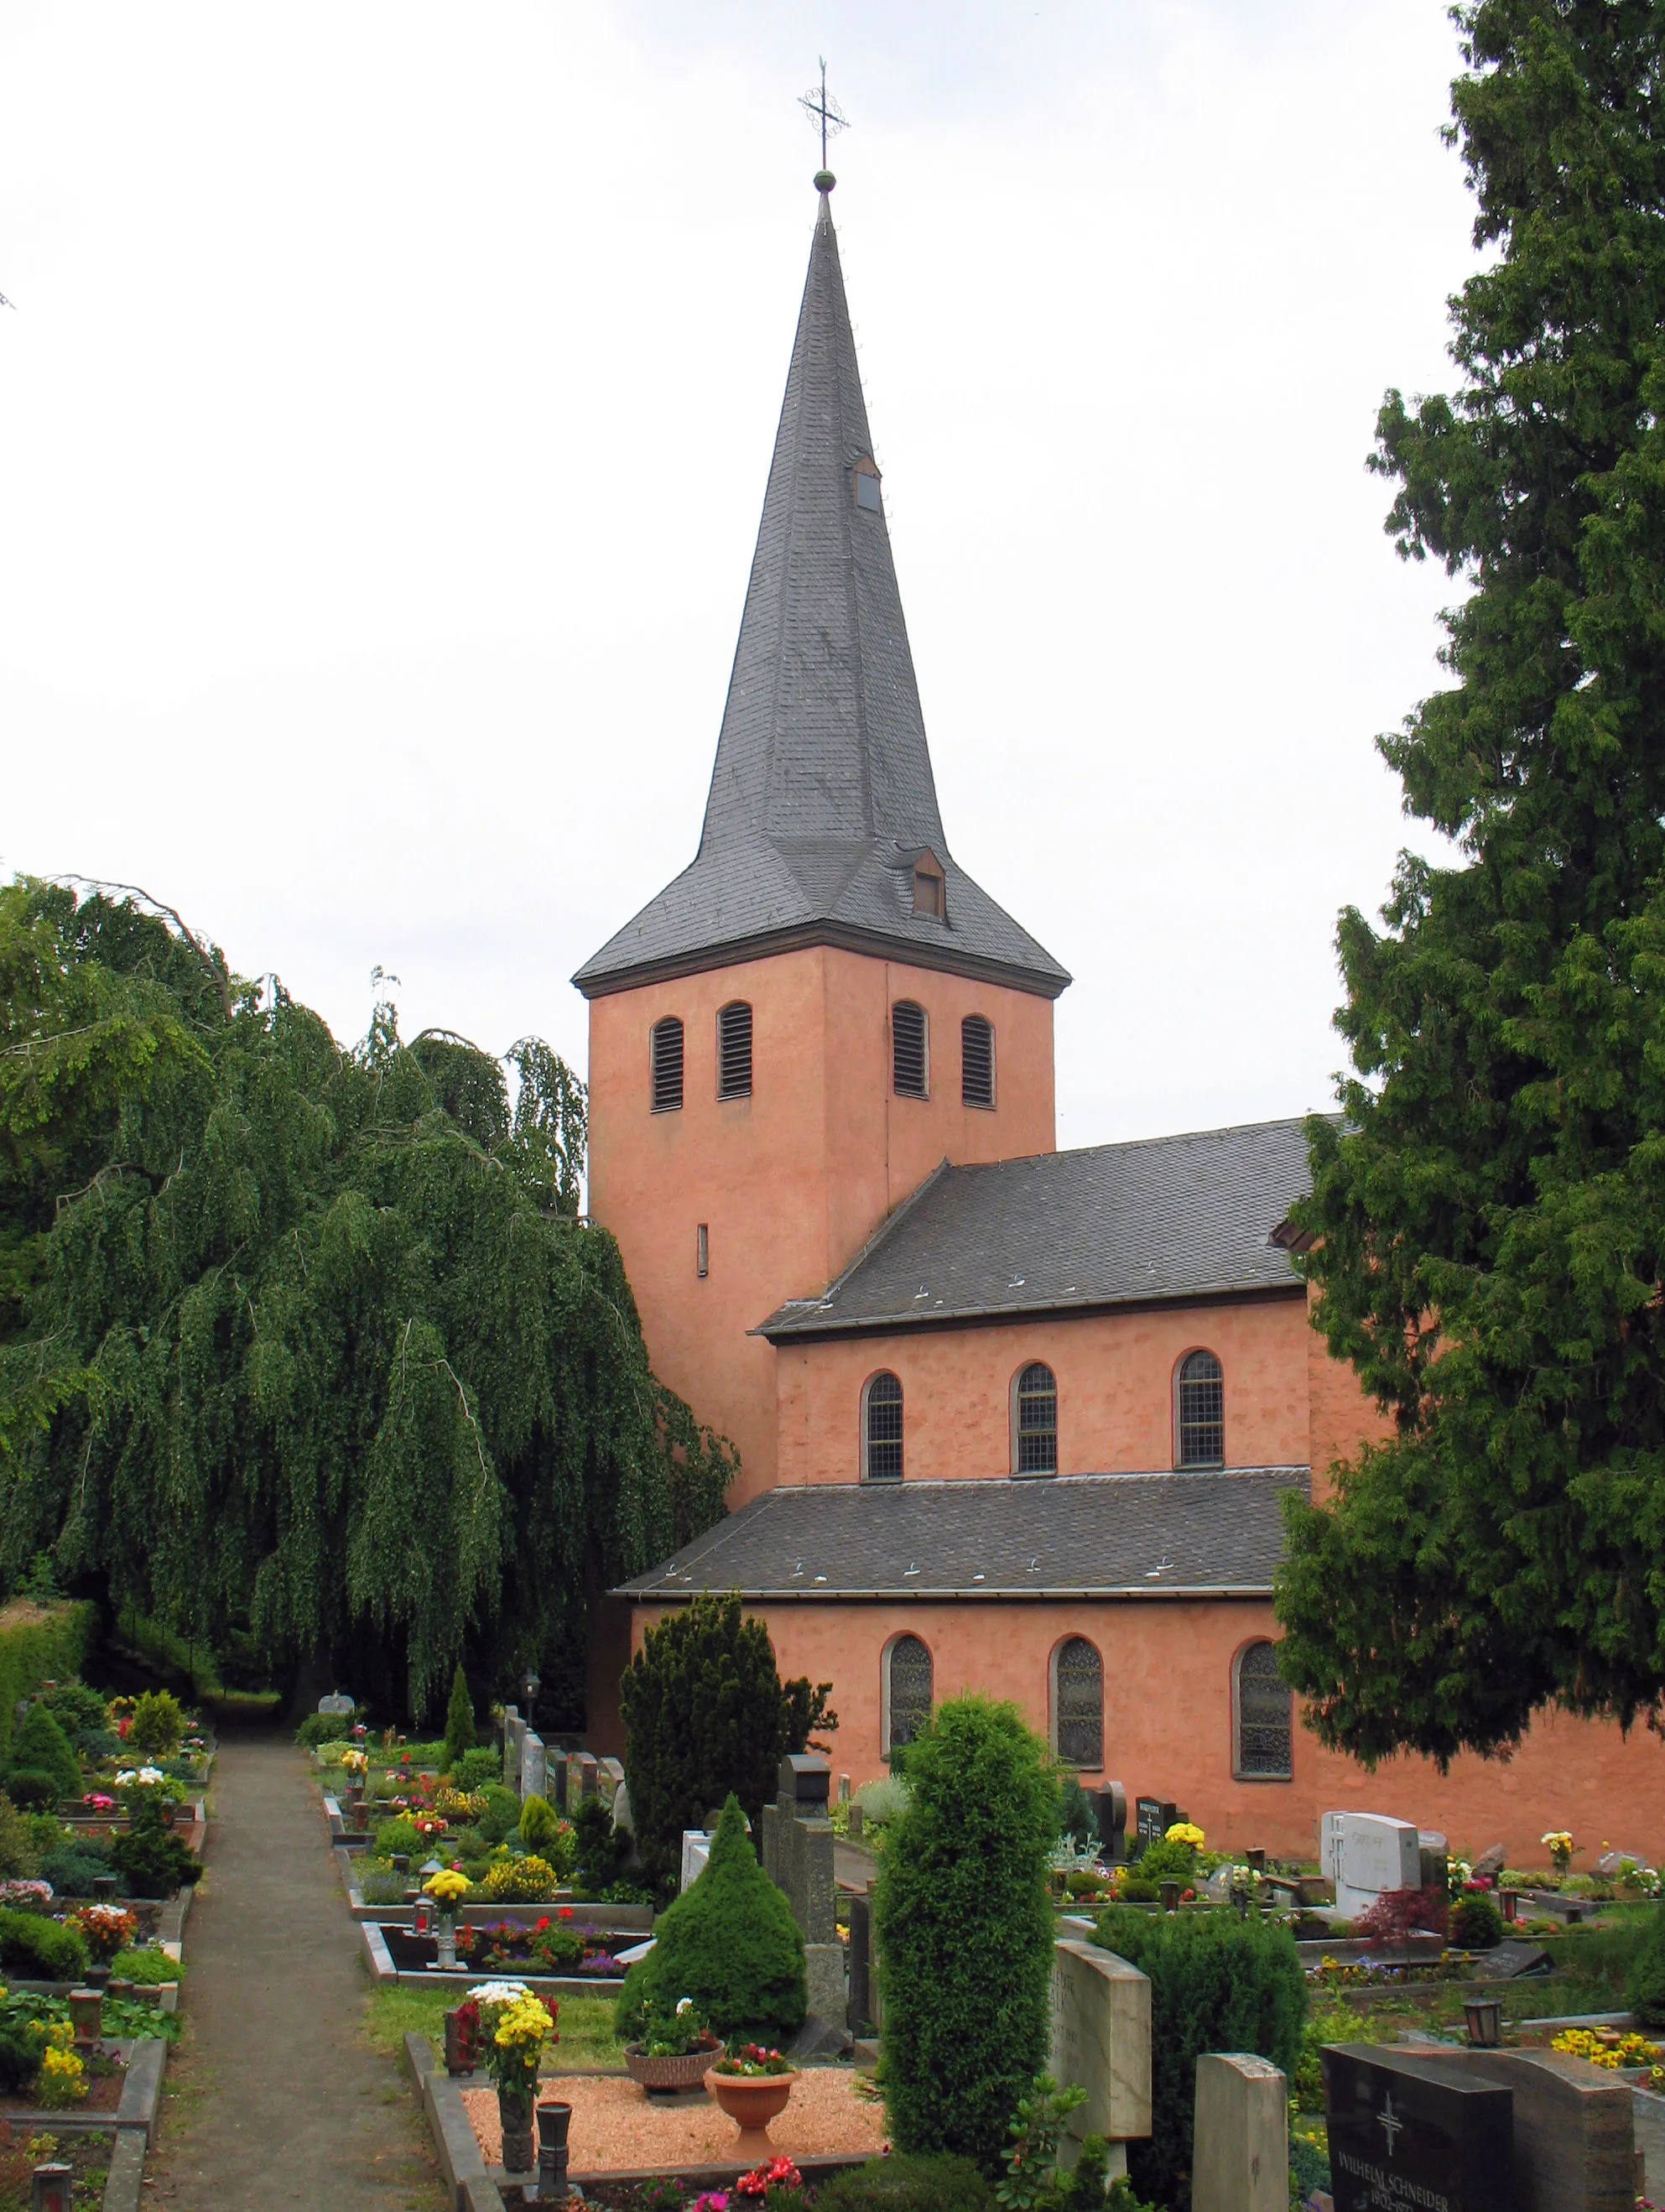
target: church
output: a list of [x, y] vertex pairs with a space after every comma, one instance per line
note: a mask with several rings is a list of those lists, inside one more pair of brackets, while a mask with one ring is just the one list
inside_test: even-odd
[[782, 1673], [833, 1684], [836, 1768], [869, 1780], [940, 1698], [972, 1688], [1014, 1701], [1081, 1780], [1177, 1803], [1216, 1845], [1312, 1856], [1324, 1810], [1376, 1809], [1541, 1864], [1543, 1832], [1566, 1826], [1590, 1847], [1665, 1848], [1665, 1750], [1650, 1735], [1545, 1714], [1511, 1761], [1389, 1761], [1373, 1775], [1317, 1745], [1277, 1674], [1272, 1590], [1286, 1489], [1310, 1490], [1380, 1425], [1350, 1369], [1329, 1359], [1290, 1256], [1289, 1209], [1308, 1186], [1302, 1123], [1285, 1121], [1060, 1152], [1055, 1147], [1053, 1008], [1070, 975], [953, 857], [939, 808], [823, 173], [808, 270], [699, 847], [694, 862], [589, 958], [573, 980], [589, 1002], [590, 1213], [618, 1238], [656, 1373], [739, 1449], [742, 1471], [723, 1522], [611, 1598], [592, 1660], [592, 1747], [617, 1747], [617, 1674], [647, 1625], [702, 1590], [737, 1591], [768, 1625]]

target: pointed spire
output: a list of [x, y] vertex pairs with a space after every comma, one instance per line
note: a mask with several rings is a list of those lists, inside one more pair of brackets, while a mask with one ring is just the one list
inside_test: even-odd
[[[574, 980], [589, 995], [799, 943], [841, 942], [965, 972], [989, 974], [1054, 997], [1069, 981], [1065, 971], [951, 861], [944, 833], [860, 377], [829, 198], [834, 179], [823, 168], [808, 270], [698, 854], [693, 865], [580, 969]], [[913, 861], [928, 849], [945, 877], [945, 913], [917, 910]]]

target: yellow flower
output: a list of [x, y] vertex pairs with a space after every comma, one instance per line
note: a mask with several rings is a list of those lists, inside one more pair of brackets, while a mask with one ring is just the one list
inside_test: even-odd
[[429, 1878], [424, 1887], [427, 1894], [442, 1903], [453, 1903], [466, 1894], [471, 1887], [468, 1879], [458, 1871], [447, 1869], [441, 1870]]
[[538, 1998], [527, 1996], [507, 2008], [497, 2027], [494, 2039], [498, 2046], [508, 2050], [539, 2045], [553, 2028], [554, 2022], [548, 2010]]
[[1204, 1831], [1195, 1824], [1188, 1821], [1181, 1821], [1172, 1825], [1165, 1831], [1165, 1840], [1187, 1844], [1194, 1849], [1201, 1849], [1205, 1841]]
[[37, 2073], [34, 2092], [45, 2106], [59, 2107], [82, 2101], [88, 2092], [82, 2060], [71, 2050], [64, 2050], [54, 2041], [50, 2041]]

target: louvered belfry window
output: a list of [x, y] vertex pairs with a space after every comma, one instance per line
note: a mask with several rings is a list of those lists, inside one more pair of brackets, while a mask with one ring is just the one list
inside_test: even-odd
[[930, 1650], [918, 1637], [903, 1634], [891, 1644], [887, 1658], [887, 1701], [889, 1725], [886, 1753], [911, 1741], [930, 1718], [934, 1674]]
[[1016, 1471], [1019, 1474], [1050, 1474], [1057, 1472], [1057, 1395], [1054, 1374], [1044, 1363], [1034, 1362], [1024, 1367], [1018, 1380], [1016, 1396]]
[[963, 1104], [970, 1107], [993, 1109], [994, 1101], [994, 1030], [987, 1018], [975, 1014], [965, 1017], [962, 1023]]
[[1071, 1638], [1059, 1649], [1054, 1662], [1054, 1728], [1057, 1759], [1064, 1765], [1095, 1771], [1103, 1765], [1103, 1665], [1098, 1650], [1084, 1638]]
[[1235, 1680], [1237, 1772], [1239, 1777], [1287, 1780], [1291, 1775], [1291, 1693], [1279, 1674], [1274, 1645], [1267, 1640], [1250, 1644], [1238, 1657]]
[[684, 1024], [679, 1018], [670, 1016], [655, 1024], [651, 1030], [651, 1102], [653, 1113], [679, 1110], [684, 1104]]
[[864, 1474], [869, 1482], [899, 1481], [902, 1476], [902, 1431], [903, 1395], [899, 1380], [889, 1372], [876, 1375], [867, 1385], [864, 1404]]
[[718, 1017], [719, 1099], [749, 1097], [752, 1091], [752, 1007], [745, 1002], [733, 1002], [721, 1009]]
[[924, 1099], [927, 1094], [927, 1017], [923, 1009], [915, 1003], [898, 1002], [892, 1007], [893, 1088], [897, 1096]]
[[1212, 1352], [1199, 1350], [1187, 1355], [1180, 1369], [1177, 1389], [1178, 1460], [1181, 1468], [1221, 1466], [1224, 1462], [1223, 1375], [1219, 1362]]

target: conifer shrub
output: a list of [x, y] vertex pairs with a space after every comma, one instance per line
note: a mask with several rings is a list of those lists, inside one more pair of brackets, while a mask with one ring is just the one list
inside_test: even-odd
[[477, 1746], [465, 1753], [457, 1771], [457, 1783], [459, 1787], [471, 1793], [480, 1790], [489, 1783], [501, 1780], [501, 1759], [495, 1747]]
[[914, 2156], [897, 2154], [873, 2160], [836, 2175], [816, 2192], [815, 2212], [995, 2212], [995, 2195], [978, 2167], [969, 2160], [950, 2155]]
[[577, 1879], [586, 1891], [603, 1893], [622, 1878], [632, 1847], [629, 1833], [617, 1829], [610, 1807], [599, 1797], [584, 1799], [577, 1808], [573, 1824]]
[[615, 2009], [616, 2030], [626, 2040], [635, 2036], [647, 2009], [670, 2013], [682, 1997], [690, 1996], [719, 2036], [743, 2033], [771, 2041], [796, 2032], [806, 2016], [807, 1997], [804, 1942], [784, 1893], [769, 1880], [757, 1859], [736, 1796], [730, 1793], [714, 1837], [707, 1865], [695, 1882], [655, 1923], [653, 1949], [630, 1968]]
[[1503, 1941], [1505, 1927], [1502, 1914], [1493, 1899], [1481, 1892], [1461, 1894], [1451, 1906], [1449, 1917], [1451, 1942], [1466, 1949], [1486, 1949], [1496, 1947]]
[[13, 1768], [7, 1776], [6, 1790], [15, 1804], [27, 1810], [43, 1812], [54, 1808], [63, 1795], [58, 1778], [43, 1770], [29, 1768]]
[[522, 1802], [518, 1825], [520, 1841], [528, 1851], [539, 1850], [557, 1834], [563, 1824], [553, 1808], [540, 1795], [530, 1794]]
[[1665, 2027], [1665, 1908], [1656, 1907], [1648, 1918], [1646, 1931], [1628, 1966], [1624, 1984], [1626, 2005], [1639, 2023], [1650, 2027]]
[[373, 1856], [377, 1860], [390, 1861], [398, 1855], [415, 1858], [427, 1856], [421, 1850], [422, 1839], [410, 1816], [403, 1814], [379, 1825], [374, 1831], [371, 1848]]
[[517, 1827], [522, 1808], [514, 1793], [501, 1784], [487, 1783], [481, 1790], [486, 1800], [486, 1811], [479, 1817], [478, 1825], [483, 1841], [493, 1845], [501, 1843]]
[[125, 1740], [129, 1749], [150, 1759], [170, 1759], [177, 1755], [185, 1734], [185, 1715], [176, 1698], [166, 1690], [143, 1694], [137, 1699]]
[[1152, 2136], [1128, 2144], [1129, 2179], [1137, 2190], [1181, 2212], [1189, 2212], [1196, 2060], [1200, 2054], [1220, 2051], [1257, 2054], [1280, 2068], [1292, 2085], [1300, 2056], [1308, 1998], [1304, 1973], [1291, 1936], [1283, 1928], [1218, 1912], [1149, 1915], [1112, 1905], [1097, 1920], [1096, 1941], [1145, 1973], [1152, 1984]]
[[0, 1968], [8, 1975], [27, 1979], [76, 1980], [85, 1975], [89, 1961], [87, 1943], [77, 1928], [39, 1914], [0, 1908]]
[[344, 1741], [349, 1736], [354, 1725], [354, 1716], [348, 1714], [327, 1714], [312, 1713], [304, 1719], [295, 1731], [295, 1741], [302, 1748], [315, 1749], [325, 1743]]
[[115, 1869], [123, 1879], [125, 1893], [136, 1898], [161, 1899], [172, 1897], [180, 1887], [195, 1885], [204, 1868], [178, 1834], [165, 1825], [161, 1803], [155, 1790], [136, 1791], [127, 1832], [115, 1838], [109, 1852]]
[[80, 1766], [72, 1748], [59, 1723], [44, 1704], [35, 1703], [15, 1733], [12, 1747], [12, 1766], [15, 1774], [42, 1772], [51, 1778], [58, 1798], [77, 1798], [82, 1793]]
[[836, 1729], [837, 1717], [827, 1707], [829, 1683], [811, 1686], [805, 1677], [782, 1684], [764, 1623], [743, 1617], [739, 1596], [702, 1594], [651, 1627], [621, 1680], [621, 1708], [626, 1732], [625, 1763], [636, 1843], [649, 1881], [672, 1882], [679, 1871], [681, 1834], [687, 1828], [702, 1826], [712, 1808], [733, 1793], [755, 1832], [763, 1805], [775, 1798], [780, 1757], [805, 1750], [816, 1729]]
[[1059, 1795], [1045, 1744], [1029, 1729], [1017, 1707], [973, 1696], [946, 1701], [907, 1749], [908, 1805], [890, 1826], [878, 1882], [875, 1931], [884, 1961], [884, 2089], [893, 2143], [902, 2153], [961, 2154], [991, 2176], [1001, 2172], [1008, 2123], [1046, 2059], [1053, 1928], [1046, 1884], [1048, 1853], [1057, 1834]]
[[96, 1881], [114, 1871], [106, 1849], [84, 1843], [64, 1845], [44, 1855], [39, 1863], [39, 1877], [51, 1884], [57, 1898], [91, 1899], [96, 1896]]
[[465, 1756], [477, 1747], [477, 1731], [472, 1705], [463, 1667], [459, 1663], [455, 1669], [448, 1702], [447, 1723], [440, 1765], [441, 1773], [458, 1777]]
[[33, 1877], [39, 1874], [40, 1856], [29, 1832], [27, 1824], [10, 1798], [0, 1791], [0, 1881]]

